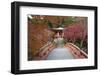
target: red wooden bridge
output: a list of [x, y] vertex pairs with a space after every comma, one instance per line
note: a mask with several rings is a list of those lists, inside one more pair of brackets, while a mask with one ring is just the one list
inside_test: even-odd
[[[49, 55], [53, 50], [54, 49], [56, 48], [55, 44], [51, 43], [53, 42], [49, 42], [39, 50], [36, 54], [35, 58], [33, 59], [38, 60], [47, 60], [47, 58]], [[88, 58], [88, 55], [82, 50], [72, 43], [66, 43], [64, 47], [65, 48], [69, 49], [70, 54], [72, 54], [74, 59], [79, 59]], [[67, 56], [67, 53], [66, 54]]]

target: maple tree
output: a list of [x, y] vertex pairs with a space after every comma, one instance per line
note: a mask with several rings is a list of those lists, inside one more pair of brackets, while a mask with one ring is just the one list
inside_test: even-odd
[[64, 29], [64, 37], [67, 42], [71, 42], [74, 43], [79, 42], [79, 47], [82, 48], [84, 42], [85, 44], [87, 41], [87, 29], [83, 27], [83, 25], [76, 23], [77, 24], [73, 24], [69, 26]]

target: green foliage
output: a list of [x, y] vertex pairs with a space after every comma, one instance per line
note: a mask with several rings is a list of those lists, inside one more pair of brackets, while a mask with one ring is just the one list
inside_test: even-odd
[[59, 27], [65, 28], [64, 27], [65, 22], [63, 18], [61, 22], [59, 25]]
[[30, 20], [32, 23], [33, 24], [37, 24], [37, 19], [30, 19]]
[[66, 25], [68, 25], [76, 22], [75, 17], [68, 17], [64, 19], [63, 18], [60, 24], [59, 23], [59, 27], [65, 28], [63, 27]]
[[31, 19], [27, 18], [33, 23], [31, 24], [43, 24], [41, 23], [46, 24], [47, 24], [49, 28], [57, 27], [55, 28], [60, 27], [64, 28], [65, 25], [67, 25], [71, 24], [75, 22], [75, 17], [70, 16], [65, 18], [64, 17], [61, 21], [59, 17], [56, 18], [60, 20], [56, 26], [53, 26], [56, 24], [54, 24], [48, 20], [43, 20], [37, 19], [35, 18]]
[[75, 22], [75, 17], [69, 17], [65, 19], [64, 22], [64, 23], [68, 25], [69, 24], [71, 24]]
[[49, 28], [53, 28], [53, 25], [49, 20], [48, 23], [47, 23]]

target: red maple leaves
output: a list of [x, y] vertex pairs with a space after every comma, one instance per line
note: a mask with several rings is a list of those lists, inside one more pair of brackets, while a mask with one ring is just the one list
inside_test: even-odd
[[65, 40], [73, 42], [73, 43], [79, 40], [84, 41], [82, 42], [87, 41], [87, 28], [86, 28], [81, 24], [77, 23], [73, 23], [75, 24], [72, 24], [67, 27], [65, 27], [64, 32], [64, 36]]

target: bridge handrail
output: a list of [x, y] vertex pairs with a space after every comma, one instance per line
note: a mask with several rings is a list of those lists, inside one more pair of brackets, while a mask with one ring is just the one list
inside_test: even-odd
[[85, 52], [75, 45], [71, 43], [67, 43], [73, 46], [77, 49], [86, 57], [88, 57], [88, 56]]

